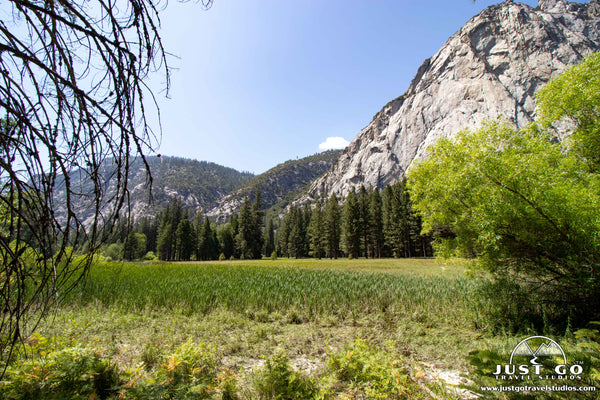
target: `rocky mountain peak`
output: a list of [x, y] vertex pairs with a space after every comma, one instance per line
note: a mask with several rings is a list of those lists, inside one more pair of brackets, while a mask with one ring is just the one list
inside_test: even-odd
[[538, 6], [542, 11], [550, 13], [555, 13], [562, 12], [566, 11], [566, 3], [568, 3], [564, 0], [539, 0], [538, 5]]
[[428, 147], [441, 137], [451, 137], [466, 127], [477, 127], [483, 120], [503, 118], [521, 127], [533, 119], [535, 111], [535, 94], [540, 87], [567, 67], [577, 63], [585, 56], [600, 49], [600, 7], [597, 0], [584, 4], [562, 0], [540, 0], [538, 8], [508, 1], [489, 7], [473, 18], [451, 37], [437, 53], [422, 64], [405, 94], [387, 104], [357, 136], [340, 157], [336, 165], [312, 185], [309, 197], [329, 196], [333, 193], [343, 197], [352, 189], [362, 185], [380, 188], [400, 180], [414, 160], [424, 156]]

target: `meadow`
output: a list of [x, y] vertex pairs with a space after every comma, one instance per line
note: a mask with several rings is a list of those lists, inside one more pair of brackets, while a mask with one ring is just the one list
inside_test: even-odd
[[[138, 398], [285, 399], [320, 398], [324, 399], [395, 398], [469, 398], [469, 392], [459, 390], [459, 386], [473, 389], [470, 356], [473, 352], [506, 355], [527, 332], [519, 332], [518, 336], [486, 326], [486, 302], [477, 299], [485, 278], [468, 276], [466, 264], [429, 259], [335, 260], [275, 260], [173, 263], [150, 262], [140, 263], [98, 262], [91, 270], [86, 282], [67, 295], [56, 312], [46, 319], [22, 349], [21, 360], [10, 368], [0, 387], [6, 398]], [[439, 377], [452, 376], [450, 384]]]

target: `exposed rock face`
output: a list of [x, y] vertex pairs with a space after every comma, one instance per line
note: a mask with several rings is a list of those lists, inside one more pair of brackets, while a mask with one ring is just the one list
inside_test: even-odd
[[434, 56], [423, 63], [405, 94], [387, 104], [359, 134], [346, 149], [335, 166], [311, 186], [310, 197], [328, 196], [334, 193], [345, 198], [351, 188], [362, 185], [381, 188], [400, 180], [413, 161], [425, 155], [426, 149], [440, 137], [451, 137], [466, 127], [477, 127], [484, 120], [502, 117], [521, 127], [533, 119], [535, 108], [535, 93], [541, 86], [568, 66], [578, 63], [583, 57], [600, 49], [600, 5], [598, 0], [583, 4], [559, 0], [540, 0], [537, 8], [509, 1], [487, 8], [468, 22], [462, 29], [452, 36]]

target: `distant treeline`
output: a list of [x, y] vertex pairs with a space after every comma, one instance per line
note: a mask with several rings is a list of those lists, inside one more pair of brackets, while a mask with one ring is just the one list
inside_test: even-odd
[[238, 213], [234, 214], [227, 223], [217, 225], [199, 212], [192, 216], [178, 199], [173, 199], [170, 204], [154, 218], [143, 218], [131, 227], [124, 223], [116, 229], [112, 239], [104, 249], [104, 255], [113, 259], [135, 260], [156, 258], [167, 261], [177, 261], [231, 259], [258, 259], [264, 257], [330, 258], [347, 257], [351, 258], [366, 257], [372, 258], [387, 257], [424, 257], [433, 256], [430, 237], [421, 235], [421, 220], [413, 212], [410, 200], [403, 181], [386, 187], [383, 191], [361, 187], [359, 191], [350, 191], [343, 206], [335, 195], [324, 201], [311, 205], [291, 206], [283, 218], [269, 218], [267, 222], [262, 207], [260, 190], [256, 192], [253, 203], [246, 196]]

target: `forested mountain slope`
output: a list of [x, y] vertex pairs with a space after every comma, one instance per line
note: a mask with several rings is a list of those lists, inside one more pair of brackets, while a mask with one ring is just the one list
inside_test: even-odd
[[256, 190], [260, 189], [263, 208], [269, 208], [276, 205], [283, 207], [306, 190], [311, 183], [332, 167], [338, 160], [341, 150], [330, 150], [296, 160], [290, 160], [278, 165], [248, 181], [232, 193], [218, 200], [216, 206], [208, 212], [209, 216], [222, 219], [236, 212], [241, 206], [244, 197], [248, 197], [253, 201]]

